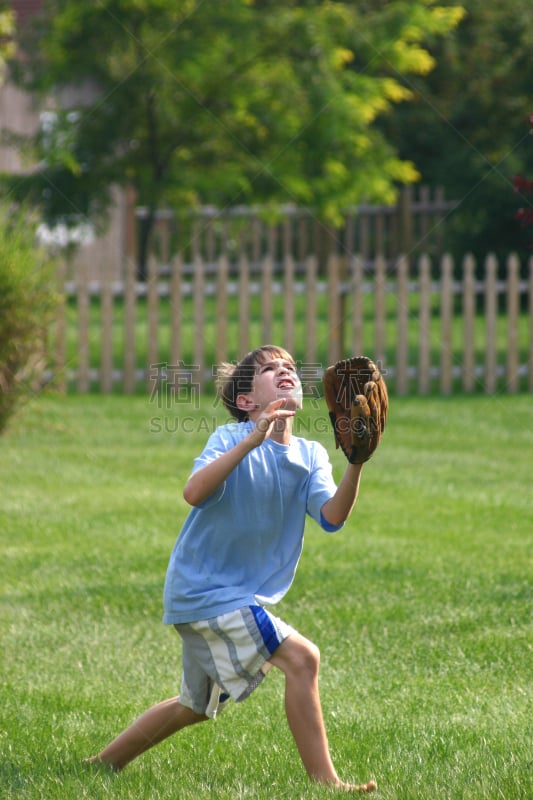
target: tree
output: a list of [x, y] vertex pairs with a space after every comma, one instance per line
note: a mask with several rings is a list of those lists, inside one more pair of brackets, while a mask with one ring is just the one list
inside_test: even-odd
[[388, 117], [379, 121], [385, 137], [397, 142], [399, 155], [415, 162], [424, 182], [445, 187], [447, 197], [458, 201], [457, 210], [447, 222], [447, 235], [450, 248], [458, 258], [470, 250], [481, 259], [489, 251], [494, 251], [503, 259], [511, 250], [524, 248], [527, 243], [526, 233], [515, 219], [516, 197], [513, 191], [512, 176], [533, 171], [533, 154], [525, 125], [531, 111], [531, 84], [533, 76], [533, 13], [530, 0], [516, 0], [511, 4], [503, 4], [496, 0], [464, 0], [466, 14], [461, 24], [446, 37], [427, 42], [436, 62], [435, 70], [424, 76], [404, 76], [404, 83], [414, 93], [413, 101], [408, 108], [396, 107]]
[[[30, 143], [41, 164], [38, 170], [10, 185], [39, 203], [50, 221], [102, 217], [109, 205], [109, 188], [113, 183], [133, 185], [148, 214], [140, 254], [143, 263], [156, 208], [163, 206], [193, 206], [198, 203], [231, 204], [292, 202], [309, 205], [328, 224], [339, 223], [343, 209], [360, 201], [392, 201], [398, 184], [414, 182], [419, 175], [410, 160], [399, 158], [394, 144], [378, 128], [375, 120], [411, 95], [398, 76], [426, 73], [435, 63], [423, 44], [426, 39], [444, 36], [458, 23], [462, 11], [457, 7], [443, 8], [432, 0], [395, 1], [381, 3], [268, 0], [227, 0], [223, 3], [170, 2], [166, 0], [102, 0], [96, 4], [77, 0], [49, 0], [42, 23], [34, 25], [22, 43], [26, 56], [18, 75], [20, 82], [41, 97], [57, 100], [38, 136]], [[93, 88], [91, 102], [68, 104], [59, 98], [59, 89], [75, 86]]]
[[13, 37], [15, 30], [15, 19], [13, 10], [8, 8], [5, 3], [0, 2], [0, 87], [4, 81], [5, 73], [6, 61], [13, 57], [15, 49]]

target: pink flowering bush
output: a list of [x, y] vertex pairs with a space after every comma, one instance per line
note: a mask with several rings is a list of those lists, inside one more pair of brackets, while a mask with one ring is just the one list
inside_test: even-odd
[[[519, 208], [515, 215], [515, 219], [517, 219], [522, 227], [533, 226], [533, 198], [531, 202], [527, 201], [529, 196], [533, 197], [533, 181], [521, 175], [515, 175], [512, 179], [514, 189], [522, 198], [528, 202], [528, 206]], [[533, 125], [533, 113], [529, 117], [529, 122]], [[529, 245], [533, 249], [533, 242]], [[530, 134], [533, 134], [533, 129], [531, 129]]]

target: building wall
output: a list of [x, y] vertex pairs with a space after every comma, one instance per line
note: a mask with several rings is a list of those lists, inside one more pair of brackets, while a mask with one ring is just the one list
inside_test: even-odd
[[[0, 87], [0, 128], [6, 128], [13, 132], [27, 135], [31, 134], [36, 130], [39, 123], [39, 116], [38, 111], [33, 105], [30, 97], [25, 93], [10, 84], [6, 84]], [[17, 149], [0, 143], [0, 171], [7, 172], [21, 172], [29, 169], [31, 165], [25, 164]]]
[[[98, 280], [104, 276], [117, 281], [121, 276], [124, 248], [124, 224], [125, 204], [122, 190], [117, 188], [113, 193], [114, 205], [110, 212], [108, 228], [104, 235], [81, 247], [73, 258], [69, 267], [70, 276], [73, 280], [81, 270], [93, 280]], [[4, 128], [17, 133], [28, 135], [34, 133], [39, 124], [39, 108], [32, 102], [32, 98], [11, 84], [7, 83], [0, 87], [0, 129]], [[25, 161], [17, 149], [0, 142], [0, 172], [13, 173], [26, 172], [36, 167]]]
[[18, 25], [24, 24], [24, 23], [28, 17], [36, 15], [42, 10], [43, 4], [43, 0], [8, 0], [8, 5], [15, 11]]

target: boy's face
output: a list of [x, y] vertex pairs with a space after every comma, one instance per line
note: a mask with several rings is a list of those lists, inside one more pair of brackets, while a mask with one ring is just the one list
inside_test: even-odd
[[274, 400], [282, 398], [286, 400], [285, 408], [297, 409], [302, 407], [302, 389], [300, 380], [297, 374], [295, 364], [290, 360], [279, 357], [273, 355], [257, 365], [251, 391], [247, 397], [253, 401], [255, 408], [259, 411], [263, 410], [268, 404]]

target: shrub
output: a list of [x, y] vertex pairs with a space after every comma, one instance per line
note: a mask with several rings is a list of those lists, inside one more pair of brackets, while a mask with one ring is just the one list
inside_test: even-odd
[[57, 300], [55, 284], [55, 262], [36, 242], [36, 223], [28, 212], [0, 203], [0, 433], [5, 430], [9, 418], [13, 413], [18, 403], [40, 388], [47, 361], [46, 352], [46, 331]]

